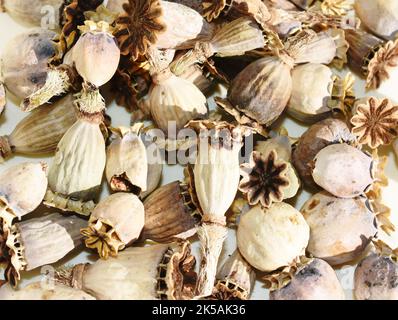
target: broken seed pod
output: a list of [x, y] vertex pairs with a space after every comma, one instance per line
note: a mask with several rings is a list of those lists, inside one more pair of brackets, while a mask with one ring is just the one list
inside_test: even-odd
[[33, 111], [17, 124], [13, 131], [8, 135], [0, 137], [0, 151], [1, 159], [7, 159], [11, 154], [36, 155], [41, 155], [55, 152], [57, 145], [67, 130], [76, 122], [77, 118], [75, 110], [73, 106], [73, 98], [71, 94], [50, 105], [45, 105]]
[[57, 276], [59, 282], [84, 291], [101, 300], [119, 299], [132, 300], [152, 300], [156, 299], [179, 300], [192, 299], [196, 280], [196, 273], [194, 272], [195, 258], [190, 254], [190, 242], [162, 244], [143, 247], [132, 247], [125, 250], [116, 257], [105, 260], [99, 260], [92, 264], [80, 264], [71, 269], [59, 272]]
[[205, 121], [192, 121], [186, 126], [195, 130], [198, 135], [198, 151], [193, 171], [193, 183], [194, 187], [202, 215], [202, 222], [198, 229], [198, 233], [201, 245], [201, 266], [198, 277], [197, 296], [207, 296], [211, 294], [214, 284], [216, 273], [217, 264], [227, 232], [225, 214], [235, 198], [239, 182], [239, 153], [243, 143], [243, 137], [251, 132], [248, 128], [240, 126], [236, 127], [226, 122]]
[[247, 300], [249, 299], [255, 283], [256, 277], [255, 271], [253, 269], [244, 259], [241, 255], [238, 250], [235, 250], [233, 254], [228, 258], [218, 271], [216, 278], [217, 280], [213, 290], [213, 294], [206, 299], [215, 300]]
[[16, 290], [8, 284], [3, 285], [0, 289], [0, 299], [3, 300], [95, 300], [95, 298], [81, 290], [72, 288], [61, 284], [55, 283], [48, 287], [41, 282], [35, 282], [28, 285], [23, 288]]
[[88, 227], [81, 230], [83, 236], [85, 236], [85, 243], [87, 247], [98, 251], [99, 256], [103, 259], [108, 259], [109, 256], [115, 256], [129, 244], [138, 239], [144, 226], [145, 215], [144, 206], [137, 196], [129, 193], [115, 193], [103, 200], [95, 207], [90, 216]]
[[320, 259], [312, 259], [312, 261], [299, 271], [286, 286], [280, 289], [270, 292], [270, 300], [345, 300], [345, 295], [342, 287], [333, 268], [326, 262]]
[[52, 40], [56, 34], [46, 29], [35, 28], [31, 30], [20, 34], [8, 42], [4, 49], [2, 56], [1, 67], [3, 81], [6, 89], [18, 98], [22, 99], [37, 91], [45, 85], [46, 79], [50, 70], [48, 66], [48, 61], [55, 53], [55, 46]]
[[328, 105], [328, 102], [331, 98], [334, 81], [334, 77], [330, 68], [322, 64], [307, 63], [306, 64], [295, 67], [292, 72], [292, 93], [286, 110], [288, 114], [297, 119], [304, 122], [311, 123], [321, 120], [331, 115], [331, 110]]
[[357, 300], [398, 300], [398, 276], [397, 249], [393, 250], [386, 244], [379, 240], [375, 243], [376, 251], [363, 259], [356, 267], [354, 277], [354, 295]]
[[186, 239], [192, 236], [196, 233], [196, 225], [200, 220], [188, 186], [182, 182], [176, 181], [160, 187], [148, 196], [144, 201], [145, 213], [145, 224], [142, 235], [142, 239], [149, 239], [161, 243], [168, 243], [180, 239]]
[[24, 0], [2, 0], [0, 4], [3, 10], [9, 14], [9, 15], [20, 23], [27, 24], [39, 27], [43, 23], [43, 19], [49, 14], [53, 14], [58, 13], [60, 8], [63, 3], [63, 0], [33, 0], [28, 2]]
[[370, 148], [375, 149], [382, 145], [389, 145], [394, 139], [398, 137], [398, 105], [394, 106], [389, 99], [378, 99], [374, 97], [370, 97], [358, 101], [355, 105], [353, 111], [353, 116], [351, 119], [351, 124], [353, 125], [352, 132], [358, 139], [359, 144], [367, 144]]
[[212, 37], [214, 26], [206, 22], [198, 12], [182, 4], [159, 0], [129, 0], [129, 3], [123, 6], [125, 13], [121, 14], [116, 21], [116, 31], [114, 34], [120, 44], [121, 54], [126, 55], [131, 54], [134, 60], [140, 56], [146, 54], [148, 48], [151, 47], [161, 49], [190, 49], [199, 41], [207, 41]]
[[44, 203], [48, 206], [58, 208], [65, 211], [71, 211], [88, 216], [95, 206], [94, 200], [97, 196], [100, 189], [103, 173], [105, 168], [106, 160], [105, 141], [99, 125], [103, 122], [103, 105], [101, 104], [93, 106], [89, 109], [82, 109], [82, 105], [79, 105], [77, 113], [78, 119], [71, 128], [70, 127], [58, 144], [56, 152], [48, 173], [49, 187], [46, 194]]
[[324, 148], [315, 156], [312, 176], [316, 184], [335, 196], [343, 198], [352, 198], [358, 196], [363, 195], [372, 184], [374, 179], [376, 169], [374, 160], [371, 156], [356, 148], [345, 143], [339, 143], [330, 145]]
[[378, 231], [377, 227], [376, 216], [369, 208], [366, 198], [359, 197], [348, 199], [338, 198], [326, 192], [320, 192], [311, 197], [304, 205], [301, 210], [311, 230], [307, 251], [314, 256], [325, 260], [333, 266], [351, 262], [361, 255]]
[[136, 123], [131, 128], [123, 127], [111, 129], [116, 136], [116, 137], [107, 148], [107, 160], [105, 172], [108, 183], [113, 191], [121, 191], [132, 192], [139, 195], [141, 191], [145, 191], [147, 187], [148, 164], [146, 148], [139, 135], [139, 133], [143, 126], [143, 123]]
[[395, 0], [356, 0], [355, 3], [355, 10], [362, 23], [370, 30], [377, 35], [390, 40], [394, 38], [398, 31], [398, 2]]
[[394, 88], [393, 84], [397, 74], [398, 74], [398, 40], [385, 42], [382, 40], [362, 30], [356, 30], [349, 29], [345, 30], [346, 38], [350, 46], [348, 51], [349, 65], [354, 71], [366, 78], [366, 85], [367, 89], [377, 89], [379, 88], [386, 92], [390, 88]]
[[31, 219], [21, 222], [15, 223], [11, 228], [6, 241], [6, 245], [8, 249], [7, 259], [9, 263], [5, 272], [6, 280], [11, 282], [14, 287], [20, 279], [20, 271], [29, 271], [48, 264], [55, 263], [81, 244], [82, 237], [79, 230], [87, 224], [83, 219], [72, 216], [65, 217], [58, 213], [55, 213], [38, 218]]
[[312, 125], [300, 138], [293, 150], [292, 157], [292, 162], [299, 175], [302, 182], [306, 185], [313, 188], [318, 188], [312, 177], [312, 164], [315, 157], [320, 150], [331, 144], [341, 141], [351, 142], [355, 140], [355, 138], [351, 133], [347, 125], [343, 120], [332, 118], [328, 118]]
[[1, 208], [0, 213], [0, 218], [2, 230], [2, 233], [7, 233], [12, 224], [14, 218], [22, 219], [21, 217], [35, 210], [41, 203], [44, 197], [47, 187], [46, 164], [42, 163], [27, 163], [27, 162], [12, 166], [0, 173], [0, 204]]
[[299, 267], [308, 260], [305, 256], [305, 250], [309, 241], [310, 231], [308, 225], [300, 212], [288, 204], [282, 202], [280, 203], [274, 203], [271, 207], [267, 209], [258, 205], [252, 208], [240, 217], [240, 221], [237, 232], [237, 241], [239, 250], [242, 255], [254, 268], [267, 273], [263, 279], [266, 281], [267, 286], [274, 290], [284, 286], [294, 275]]
[[252, 152], [249, 163], [245, 163], [240, 166], [242, 178], [239, 185], [239, 189], [247, 198], [250, 205], [255, 205], [260, 202], [261, 205], [268, 208], [275, 202], [281, 202], [285, 199], [293, 197], [297, 193], [300, 184], [293, 168], [288, 162], [279, 159], [275, 150], [272, 150], [268, 153], [263, 154], [256, 151]]

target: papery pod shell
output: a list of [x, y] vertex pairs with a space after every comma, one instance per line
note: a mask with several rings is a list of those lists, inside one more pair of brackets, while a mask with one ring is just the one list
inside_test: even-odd
[[[270, 8], [272, 8], [270, 10], [274, 8], [276, 9], [280, 9], [292, 11], [297, 11], [299, 10], [295, 4], [289, 0], [263, 0], [264, 3]], [[293, 0], [296, 1], [315, 1], [313, 0]]]
[[237, 233], [237, 241], [239, 250], [242, 255], [252, 266], [261, 271], [270, 272], [274, 271], [282, 267], [289, 266], [299, 257], [304, 254], [310, 237], [310, 228], [302, 216], [301, 213], [288, 204], [283, 203], [274, 203], [269, 209], [265, 209], [258, 205], [252, 208], [241, 217]]
[[[273, 30], [278, 34], [281, 39], [285, 39], [291, 35], [295, 33], [302, 28], [302, 23], [298, 20], [291, 14], [291, 10], [287, 11], [283, 9], [277, 8], [270, 8], [271, 15], [271, 19], [269, 23]], [[297, 10], [299, 9], [295, 8], [297, 12]]]
[[386, 39], [392, 40], [398, 31], [398, 2], [394, 0], [355, 0], [355, 10], [362, 23], [375, 34], [382, 37]]
[[347, 64], [348, 60], [347, 54], [348, 52], [349, 46], [350, 46], [348, 42], [345, 38], [345, 31], [341, 29], [334, 28], [327, 31], [330, 36], [334, 39], [336, 46], [336, 55], [332, 63], [331, 62], [331, 66], [335, 67], [338, 69], [343, 69], [346, 64]]
[[[1, 81], [0, 84], [0, 115], [3, 112], [6, 104], [6, 94], [4, 85]], [[0, 73], [1, 75], [1, 71], [0, 69]]]
[[166, 27], [166, 31], [158, 35], [155, 46], [160, 49], [187, 49], [191, 48], [199, 41], [206, 41], [210, 40], [214, 32], [214, 26], [205, 21], [198, 12], [184, 5], [176, 3], [160, 0], [161, 7], [163, 11], [162, 20]]
[[255, 146], [254, 150], [259, 152], [265, 155], [274, 150], [276, 151], [278, 158], [286, 162], [291, 162], [292, 146], [292, 139], [288, 135], [284, 135], [280, 134], [282, 135], [277, 135], [267, 140], [263, 141], [258, 141]]
[[2, 157], [6, 158], [12, 153], [17, 153], [27, 155], [41, 155], [55, 152], [57, 146], [59, 142], [68, 129], [76, 122], [77, 118], [76, 112], [73, 103], [73, 98], [71, 94], [51, 105], [45, 105], [33, 111], [18, 123], [10, 135], [6, 136], [0, 137], [0, 152]]
[[336, 56], [337, 50], [336, 44], [334, 40], [330, 35], [325, 32], [315, 33], [314, 31], [306, 30], [301, 32], [289, 39], [287, 41], [285, 48], [288, 53], [294, 60], [295, 64], [308, 63], [330, 64]]
[[161, 244], [144, 247], [132, 247], [125, 250], [116, 257], [105, 260], [99, 260], [92, 264], [78, 265], [71, 270], [57, 274], [60, 281], [74, 287], [79, 288], [101, 300], [116, 300], [120, 299], [129, 300], [145, 300], [166, 299], [170, 300], [191, 299], [193, 287], [197, 277], [193, 269], [196, 260], [190, 253], [190, 245], [188, 241], [181, 244]]
[[149, 239], [161, 243], [166, 243], [174, 241], [177, 239], [186, 239], [196, 233], [196, 225], [199, 219], [195, 216], [196, 212], [196, 208], [192, 202], [187, 186], [177, 181], [163, 186], [159, 188], [149, 195], [144, 202], [145, 212], [145, 224], [142, 236], [143, 239]]
[[64, 285], [55, 283], [50, 285], [45, 285], [41, 282], [36, 282], [26, 286], [23, 288], [16, 290], [8, 284], [4, 285], [0, 288], [0, 300], [95, 300], [95, 298], [81, 290], [68, 287]]
[[373, 168], [374, 164], [372, 157], [358, 149], [345, 143], [333, 144], [324, 148], [315, 156], [312, 174], [315, 183], [330, 193], [338, 197], [345, 198], [352, 198], [364, 194], [368, 188], [372, 185], [374, 178], [374, 174], [375, 168]]
[[292, 92], [288, 106], [287, 111], [290, 115], [299, 120], [309, 123], [318, 121], [331, 115], [331, 110], [328, 106], [328, 102], [332, 95], [333, 83], [333, 74], [329, 67], [319, 64], [308, 63], [306, 64], [295, 67], [292, 72], [292, 81], [293, 85]]
[[[29, 2], [29, 3], [24, 0], [2, 0], [1, 5], [10, 16], [20, 23], [40, 27], [43, 23], [43, 19], [49, 14], [56, 14], [54, 23], [56, 23], [57, 17], [62, 4], [63, 4], [63, 0], [34, 0]], [[56, 29], [56, 24], [52, 27]], [[48, 9], [44, 11], [43, 9]]]
[[184, 5], [191, 8], [192, 9], [202, 14], [203, 10], [203, 6], [201, 2], [202, 1], [192, 0], [172, 0], [169, 2], [172, 2]]
[[133, 194], [120, 192], [111, 195], [103, 200], [95, 207], [90, 216], [88, 227], [82, 230], [82, 234], [86, 237], [85, 242], [88, 248], [96, 249], [101, 258], [107, 259], [109, 255], [114, 256], [127, 245], [138, 239], [144, 226], [145, 216], [144, 206], [138, 197]]
[[323, 191], [312, 196], [304, 205], [301, 211], [305, 218], [311, 229], [311, 234], [307, 250], [311, 254], [316, 257], [325, 260], [332, 265], [338, 265], [349, 262], [360, 256], [377, 232], [377, 227], [376, 216], [368, 207], [366, 199], [360, 197], [349, 199], [337, 198]]
[[277, 119], [286, 107], [291, 94], [292, 87], [291, 70], [294, 65], [288, 65], [278, 57], [270, 56], [258, 60], [250, 64], [233, 79], [228, 90], [227, 97], [231, 104], [250, 118], [256, 120], [259, 124], [269, 125]]
[[[154, 120], [159, 128], [168, 134], [168, 131], [169, 122], [175, 121], [177, 131], [183, 128], [185, 124], [191, 120], [204, 117], [208, 113], [206, 102], [206, 98], [200, 90], [195, 85], [188, 81], [171, 74], [166, 80], [153, 84], [148, 95], [148, 99], [147, 104]], [[170, 124], [173, 129], [173, 123]]]
[[309, 187], [314, 188], [318, 188], [313, 179], [312, 176], [313, 161], [318, 152], [330, 144], [342, 141], [354, 141], [355, 137], [351, 133], [347, 125], [343, 120], [331, 118], [328, 118], [317, 123], [311, 126], [300, 138], [292, 153], [292, 162], [300, 177], [302, 182]]
[[210, 91], [213, 86], [214, 82], [203, 74], [203, 71], [199, 65], [194, 65], [177, 72], [173, 71], [176, 75], [180, 77], [193, 83], [202, 93], [206, 95]]
[[393, 143], [393, 149], [397, 157], [398, 157], [398, 139], [396, 139]]
[[7, 231], [6, 226], [10, 227], [14, 218], [20, 218], [36, 209], [41, 203], [44, 197], [47, 187], [48, 181], [46, 175], [46, 170], [47, 166], [43, 163], [23, 163], [9, 167], [0, 173], [0, 205], [1, 209], [0, 213], [0, 217], [3, 223], [3, 232]]
[[[105, 141], [98, 124], [87, 121], [83, 119], [79, 119], [65, 134], [58, 145], [56, 153], [48, 174], [50, 194], [48, 191], [44, 202], [48, 205], [57, 207], [64, 210], [71, 209], [76, 210], [77, 213], [88, 214], [89, 210], [93, 208], [92, 200], [95, 199], [100, 187], [105, 166], [106, 159], [105, 146]], [[82, 205], [73, 206], [69, 201], [83, 201]], [[84, 202], [91, 203], [90, 208], [85, 208]]]
[[310, 263], [303, 267], [291, 280], [286, 286], [277, 290], [270, 292], [270, 300], [345, 300], [345, 296], [344, 291], [335, 272], [331, 266], [321, 259], [313, 259]]
[[[49, 59], [55, 54], [55, 46], [52, 40], [56, 35], [54, 32], [44, 29], [36, 28], [32, 30], [18, 35], [9, 42], [5, 47], [2, 54], [1, 68], [3, 81], [8, 91], [21, 100], [40, 89], [45, 84], [49, 68], [48, 63]], [[17, 1], [22, 2], [31, 10], [32, 8], [23, 1]], [[10, 3], [14, 0], [9, 0]]]
[[38, 267], [56, 262], [81, 244], [82, 237], [79, 230], [87, 224], [83, 219], [72, 216], [65, 217], [58, 213], [53, 214], [28, 220], [13, 225], [7, 239], [6, 244], [9, 249], [10, 261], [11, 264], [6, 272], [6, 278], [14, 284], [20, 279], [20, 272], [24, 270], [32, 270]]
[[123, 128], [113, 129], [117, 137], [107, 148], [107, 161], [105, 171], [108, 183], [113, 191], [126, 191], [138, 194], [142, 191], [146, 191], [147, 187], [148, 165], [147, 152], [144, 144], [139, 135], [139, 131], [143, 124], [136, 124], [131, 128]]

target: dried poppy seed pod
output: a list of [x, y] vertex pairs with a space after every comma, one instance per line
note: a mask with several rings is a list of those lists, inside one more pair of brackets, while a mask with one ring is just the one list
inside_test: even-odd
[[386, 42], [364, 31], [347, 29], [345, 30], [346, 38], [350, 46], [348, 51], [349, 65], [354, 71], [366, 78], [366, 85], [368, 89], [377, 89], [382, 86], [384, 91], [392, 87], [393, 81], [398, 72], [397, 64], [398, 62], [398, 40]]
[[310, 231], [309, 227], [299, 211], [285, 203], [275, 203], [268, 210], [258, 205], [252, 208], [241, 217], [238, 227], [237, 236], [238, 247], [240, 252], [243, 256], [251, 265], [259, 270], [267, 272], [273, 272], [279, 268], [292, 265], [296, 258], [304, 254], [308, 243]]
[[196, 274], [193, 270], [195, 263], [195, 258], [190, 253], [190, 246], [189, 242], [169, 244], [162, 244], [143, 247], [134, 247], [128, 248], [122, 252], [115, 258], [110, 258], [106, 260], [99, 260], [92, 264], [76, 265], [73, 269], [60, 272], [57, 277], [60, 282], [87, 292], [101, 300], [119, 299], [134, 300], [143, 300], [166, 299], [171, 300], [192, 299], [196, 280]]
[[58, 208], [65, 211], [72, 211], [84, 215], [88, 215], [95, 206], [94, 200], [97, 196], [99, 191], [106, 162], [105, 142], [100, 127], [103, 120], [102, 109], [103, 105], [99, 104], [96, 109], [86, 110], [78, 109], [78, 119], [72, 127], [67, 131], [58, 144], [55, 156], [48, 173], [49, 185], [45, 198], [45, 204], [49, 206]]
[[232, 106], [250, 118], [261, 124], [268, 126], [274, 122], [281, 114], [285, 108], [290, 98], [292, 87], [291, 71], [294, 65], [293, 60], [284, 53], [279, 56], [271, 56], [260, 59], [252, 63], [240, 72], [232, 81], [228, 90], [227, 97]]
[[45, 105], [33, 111], [17, 124], [13, 131], [8, 135], [0, 137], [0, 151], [1, 159], [4, 159], [15, 153], [26, 155], [40, 155], [55, 152], [56, 147], [62, 137], [69, 128], [76, 122], [77, 118], [73, 103], [73, 97], [69, 95], [51, 105]]
[[89, 224], [87, 228], [82, 229], [82, 233], [85, 237], [85, 243], [88, 248], [96, 249], [101, 258], [106, 259], [110, 256], [116, 256], [120, 250], [124, 249], [126, 245], [130, 244], [138, 238], [144, 226], [145, 214], [143, 205], [137, 196], [127, 193], [115, 193], [103, 200], [96, 206], [92, 212], [89, 220]]
[[393, 250], [380, 240], [375, 243], [376, 248], [376, 252], [371, 254], [363, 259], [356, 267], [354, 277], [354, 295], [357, 300], [398, 300], [398, 276], [397, 249]]
[[206, 120], [204, 121], [192, 121], [187, 125], [198, 133], [198, 153], [195, 161], [193, 183], [202, 215], [202, 224], [198, 229], [198, 233], [201, 243], [201, 268], [199, 274], [198, 286], [196, 292], [197, 296], [207, 296], [211, 294], [213, 287], [216, 274], [217, 262], [227, 233], [225, 213], [233, 202], [238, 188], [239, 180], [239, 153], [243, 143], [243, 136], [248, 133], [248, 128], [240, 126], [236, 127], [226, 122], [215, 122]]
[[55, 283], [50, 286], [46, 286], [41, 282], [35, 282], [28, 285], [23, 288], [16, 290], [8, 284], [4, 285], [0, 288], [0, 299], [3, 300], [95, 300], [95, 298], [81, 290], [75, 289], [61, 284]]
[[188, 186], [178, 181], [160, 187], [147, 197], [144, 202], [145, 212], [145, 224], [142, 236], [143, 239], [149, 239], [161, 243], [166, 243], [174, 241], [177, 239], [186, 239], [192, 236], [196, 233], [196, 225], [199, 219], [196, 216], [196, 208], [192, 201]]
[[20, 34], [7, 43], [2, 54], [1, 69], [4, 84], [8, 91], [21, 100], [43, 87], [45, 83], [49, 70], [48, 61], [55, 53], [55, 46], [52, 40], [56, 34], [52, 31], [37, 28]]
[[307, 251], [316, 257], [326, 260], [330, 265], [338, 265], [350, 262], [360, 256], [377, 232], [376, 216], [368, 207], [366, 199], [360, 197], [349, 199], [338, 198], [331, 195], [326, 192], [320, 192], [311, 197], [304, 205], [301, 211], [311, 229], [311, 233], [308, 246]]
[[335, 196], [343, 198], [352, 198], [364, 194], [368, 188], [373, 183], [375, 171], [373, 158], [358, 149], [345, 143], [339, 143], [327, 146], [317, 153], [314, 159], [314, 167], [312, 172], [312, 176], [316, 184]]
[[[63, 0], [34, 0], [29, 2], [29, 3], [24, 0], [2, 0], [0, 5], [3, 7], [0, 10], [2, 9], [6, 12], [14, 19], [20, 23], [38, 27], [42, 25], [44, 16], [52, 11], [57, 14], [63, 3]], [[43, 8], [47, 9], [49, 11], [43, 11]], [[53, 28], [57, 27], [54, 24]], [[55, 20], [57, 20], [55, 16]]]
[[113, 191], [123, 191], [132, 192], [139, 195], [141, 191], [146, 191], [147, 185], [148, 165], [147, 152], [144, 144], [139, 136], [139, 133], [144, 124], [138, 123], [131, 128], [121, 127], [113, 129], [114, 134], [118, 137], [107, 147], [107, 160], [105, 172], [108, 183]]
[[267, 154], [273, 150], [275, 150], [279, 158], [284, 161], [289, 162], [291, 161], [292, 147], [292, 139], [286, 134], [278, 134], [273, 136], [269, 139], [264, 141], [258, 141], [255, 146], [254, 150], [263, 154]]
[[304, 122], [315, 122], [327, 117], [331, 114], [331, 110], [328, 105], [328, 102], [331, 98], [334, 80], [333, 74], [330, 68], [322, 64], [307, 63], [306, 64], [295, 67], [292, 72], [292, 84], [293, 82], [292, 92], [287, 109], [288, 114], [295, 118]]
[[314, 159], [318, 152], [330, 144], [342, 141], [354, 141], [355, 137], [350, 132], [350, 130], [347, 125], [343, 120], [331, 118], [328, 118], [317, 123], [311, 126], [300, 138], [292, 153], [292, 162], [300, 177], [302, 182], [306, 185], [313, 188], [318, 188], [312, 177], [312, 164]]
[[20, 272], [25, 270], [29, 271], [41, 266], [48, 264], [55, 263], [81, 244], [82, 237], [79, 230], [87, 223], [82, 219], [72, 216], [65, 217], [58, 213], [48, 215], [24, 221], [24, 222], [15, 223], [10, 230], [6, 242], [8, 249], [8, 254], [9, 264], [5, 272], [5, 278], [15, 286], [20, 277]]
[[207, 299], [226, 300], [247, 300], [249, 299], [255, 283], [256, 277], [255, 271], [253, 269], [244, 259], [241, 255], [238, 250], [235, 250], [233, 254], [227, 259], [218, 272], [216, 277], [217, 281], [213, 290], [213, 294]]
[[21, 219], [21, 217], [35, 210], [41, 203], [44, 197], [47, 187], [46, 164], [42, 163], [22, 163], [8, 168], [8, 169], [0, 173], [0, 204], [1, 208], [0, 215], [0, 221], [2, 221], [2, 231], [7, 232], [8, 228], [12, 226], [12, 221], [16, 218]]
[[[6, 104], [6, 94], [4, 85], [1, 81], [0, 84], [0, 115], [3, 112]], [[0, 73], [1, 75], [1, 70]]]
[[289, 284], [280, 289], [270, 292], [270, 300], [345, 300], [345, 295], [342, 287], [333, 268], [326, 262], [320, 259], [314, 259], [295, 275]]
[[393, 39], [398, 31], [398, 2], [395, 0], [356, 0], [355, 3], [355, 10], [362, 23], [370, 30], [377, 35], [382, 37], [386, 39]]

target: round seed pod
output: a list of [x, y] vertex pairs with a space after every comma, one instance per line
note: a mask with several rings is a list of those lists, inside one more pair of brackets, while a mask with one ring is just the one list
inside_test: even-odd
[[351, 133], [346, 123], [340, 119], [328, 118], [313, 125], [301, 136], [292, 153], [292, 162], [302, 181], [307, 187], [318, 188], [312, 177], [312, 164], [315, 157], [320, 150], [333, 143], [340, 141], [354, 141], [355, 137]]
[[331, 114], [331, 110], [328, 106], [328, 102], [331, 98], [334, 80], [332, 71], [329, 67], [322, 64], [307, 63], [306, 64], [295, 67], [292, 72], [292, 84], [293, 82], [292, 92], [287, 109], [288, 114], [301, 121], [312, 123], [327, 117]]
[[16, 290], [8, 284], [4, 285], [0, 288], [0, 299], [3, 300], [95, 300], [95, 298], [87, 293], [81, 290], [72, 288], [61, 284], [56, 283], [56, 282], [47, 288], [42, 282], [36, 282], [31, 284], [30, 284], [21, 289]]
[[314, 159], [314, 168], [312, 172], [312, 176], [316, 184], [335, 196], [345, 198], [352, 198], [364, 194], [369, 187], [373, 182], [374, 171], [373, 166], [374, 162], [371, 156], [368, 155], [356, 148], [344, 143], [328, 145], [319, 152]]
[[326, 262], [320, 259], [314, 259], [295, 275], [289, 284], [280, 289], [270, 292], [270, 300], [344, 300], [345, 296], [344, 291], [333, 268]]
[[[49, 59], [55, 54], [55, 44], [51, 41], [57, 33], [44, 29], [36, 28], [19, 35], [14, 38], [6, 45], [2, 55], [2, 73], [4, 84], [9, 92], [10, 92], [18, 98], [23, 99], [42, 88], [45, 84], [49, 70], [48, 63]], [[25, 1], [17, 1], [22, 2], [26, 5]]]
[[238, 226], [237, 237], [238, 249], [243, 256], [252, 266], [261, 271], [272, 272], [282, 267], [293, 265], [297, 258], [305, 254], [305, 250], [308, 243], [310, 230], [308, 225], [299, 211], [285, 203], [275, 203], [268, 210], [257, 205], [241, 216], [240, 222]]
[[144, 247], [135, 247], [127, 248], [116, 257], [112, 257], [107, 260], [99, 260], [92, 264], [80, 264], [71, 269], [56, 274], [58, 281], [72, 287], [81, 289], [89, 293], [99, 300], [123, 299], [128, 300], [147, 300], [162, 299], [175, 300], [192, 299], [194, 288], [196, 284], [196, 275], [194, 271], [195, 259], [190, 252], [190, 242], [169, 244], [161, 244]]
[[129, 244], [138, 239], [144, 226], [145, 215], [144, 206], [137, 196], [127, 193], [115, 193], [100, 202], [93, 210], [90, 217], [88, 227], [82, 230], [82, 233], [85, 237], [85, 243], [88, 248], [96, 249], [101, 258], [106, 259], [110, 256], [116, 256], [120, 250], [122, 250]]
[[58, 15], [53, 18], [57, 19], [60, 8], [64, 1], [62, 0], [34, 0], [29, 2], [22, 0], [2, 0], [1, 4], [4, 8], [7, 13], [14, 19], [23, 24], [27, 24], [38, 27], [41, 26], [42, 22], [45, 12], [43, 14], [42, 10], [47, 8], [52, 11], [48, 12]]
[[196, 234], [196, 225], [199, 219], [196, 215], [196, 208], [192, 201], [188, 186], [178, 181], [160, 187], [147, 197], [144, 202], [145, 212], [145, 224], [142, 235], [142, 239], [149, 239], [161, 243], [166, 243], [174, 241], [177, 239], [185, 239]]
[[362, 23], [370, 30], [377, 35], [382, 37], [386, 39], [394, 39], [395, 35], [398, 31], [398, 2], [395, 0], [356, 0], [355, 3], [355, 10]]
[[[3, 232], [6, 232], [11, 225], [14, 218], [20, 218], [36, 209], [41, 203], [44, 197], [47, 187], [48, 181], [46, 175], [46, 170], [47, 166], [43, 163], [22, 163], [17, 165], [12, 166], [0, 173], [0, 221], [2, 221]], [[29, 193], [25, 191], [29, 189]]]
[[354, 277], [354, 295], [357, 300], [398, 300], [398, 263], [391, 257], [382, 255], [375, 253], [373, 253], [362, 260], [356, 267]]
[[349, 199], [337, 198], [325, 192], [320, 192], [311, 197], [304, 205], [301, 210], [311, 230], [307, 251], [316, 257], [326, 260], [330, 265], [338, 265], [352, 261], [362, 253], [378, 231], [377, 227], [376, 216], [369, 208], [366, 199], [360, 197]]

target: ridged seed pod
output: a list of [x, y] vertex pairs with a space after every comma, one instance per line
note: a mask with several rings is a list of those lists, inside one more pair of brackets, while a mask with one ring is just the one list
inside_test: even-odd
[[2, 232], [6, 233], [11, 226], [14, 219], [15, 218], [21, 219], [21, 217], [35, 210], [41, 203], [44, 197], [47, 187], [48, 181], [46, 175], [46, 170], [47, 166], [43, 163], [22, 163], [17, 165], [12, 166], [0, 173], [0, 220], [2, 223]]
[[144, 226], [145, 217], [144, 206], [137, 196], [129, 193], [115, 193], [100, 202], [92, 212], [89, 221], [87, 228], [82, 229], [82, 233], [85, 237], [85, 243], [88, 248], [96, 249], [99, 255], [103, 259], [108, 259], [109, 256], [115, 256], [129, 244], [138, 239]]
[[47, 287], [40, 282], [36, 282], [26, 286], [23, 288], [16, 290], [8, 284], [4, 285], [0, 288], [0, 300], [95, 300], [95, 298], [81, 290], [76, 289], [60, 284], [55, 283]]
[[132, 192], [138, 195], [147, 189], [148, 164], [146, 147], [138, 134], [144, 124], [139, 123], [130, 128], [122, 127], [112, 129], [116, 137], [107, 148], [107, 161], [105, 171], [107, 180], [110, 187], [113, 191], [123, 191]]
[[145, 224], [142, 236], [143, 239], [149, 239], [161, 243], [166, 243], [174, 241], [177, 239], [185, 239], [196, 234], [196, 225], [199, 219], [194, 215], [197, 213], [187, 186], [179, 181], [176, 181], [160, 187], [148, 196], [144, 201], [145, 213]]
[[307, 250], [314, 256], [325, 260], [332, 265], [338, 265], [350, 262], [361, 255], [370, 242], [377, 233], [377, 224], [375, 214], [370, 210], [365, 198], [360, 197], [349, 199], [338, 198], [331, 195], [326, 192], [321, 192], [311, 197], [304, 205], [301, 211], [311, 229], [311, 233]]
[[71, 94], [50, 105], [45, 105], [33, 111], [17, 124], [13, 131], [8, 135], [0, 137], [0, 154], [2, 159], [8, 158], [11, 154], [36, 155], [42, 155], [55, 152], [58, 143], [69, 128], [76, 122], [77, 118], [75, 109], [73, 105], [73, 98]]
[[57, 262], [75, 248], [82, 244], [80, 230], [87, 223], [79, 218], [72, 216], [65, 217], [58, 213], [48, 215], [24, 221], [13, 225], [7, 238], [6, 243], [8, 250], [8, 266], [5, 272], [6, 280], [10, 281], [12, 285], [16, 285], [20, 277], [20, 272], [25, 270], [29, 271], [41, 266]]
[[116, 300], [120, 299], [131, 300], [145, 300], [166, 299], [171, 300], [192, 299], [194, 287], [196, 283], [196, 274], [193, 270], [195, 263], [195, 259], [190, 253], [190, 242], [168, 245], [161, 244], [144, 247], [135, 247], [129, 248], [122, 252], [115, 258], [110, 258], [106, 260], [99, 260], [92, 264], [80, 264], [71, 269], [58, 273], [58, 281], [75, 288], [81, 289], [100, 300]]
[[295, 275], [289, 284], [280, 289], [270, 292], [270, 300], [345, 300], [345, 295], [342, 287], [333, 268], [326, 262], [320, 259], [314, 259]]

